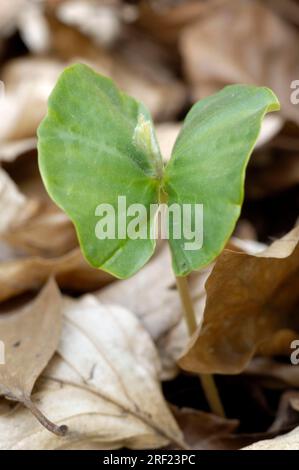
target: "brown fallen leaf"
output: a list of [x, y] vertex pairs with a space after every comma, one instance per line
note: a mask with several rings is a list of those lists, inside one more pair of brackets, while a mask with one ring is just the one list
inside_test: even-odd
[[296, 427], [294, 430], [286, 434], [270, 439], [259, 441], [253, 444], [243, 448], [243, 450], [299, 450], [299, 427]]
[[62, 256], [78, 246], [77, 237], [73, 225], [68, 217], [60, 210], [51, 204], [47, 204], [42, 201], [35, 200], [30, 202], [35, 203], [34, 210], [31, 211], [32, 213], [25, 217], [15, 219], [7, 230], [3, 233], [1, 238], [9, 245], [18, 249], [25, 253], [45, 257], [55, 257]]
[[37, 298], [24, 307], [5, 313], [1, 312], [0, 319], [0, 330], [1, 340], [4, 345], [4, 363], [0, 363], [0, 394], [11, 400], [20, 402], [49, 430], [59, 435], [63, 435], [66, 431], [66, 426], [58, 426], [50, 422], [31, 399], [32, 390], [36, 380], [46, 366], [56, 350], [61, 332], [61, 296], [54, 282], [50, 280], [40, 293]]
[[253, 355], [264, 350], [266, 355], [276, 354], [291, 354], [290, 341], [298, 336], [298, 323], [296, 315], [299, 299], [298, 282], [299, 268], [299, 226], [283, 237], [276, 241], [264, 251], [255, 255], [225, 250], [219, 257], [206, 284], [207, 298], [203, 324], [193, 336], [188, 347], [179, 362], [182, 367], [189, 371], [204, 373], [221, 373], [232, 374], [241, 372], [246, 367]]
[[90, 267], [83, 257], [79, 248], [76, 248], [65, 255], [55, 258], [27, 257], [5, 261], [0, 264], [0, 302], [27, 291], [39, 289], [46, 281], [51, 276], [55, 277], [58, 284], [61, 288], [82, 292], [95, 290], [115, 279], [112, 276], [100, 270]]
[[260, 439], [272, 437], [276, 435], [274, 432], [254, 433], [247, 434], [243, 433], [235, 433], [239, 425], [238, 420], [228, 419], [224, 418], [202, 411], [186, 408], [179, 409], [172, 406], [173, 413], [184, 435], [185, 440], [192, 450], [236, 450], [255, 442]]
[[7, 144], [10, 142], [14, 143], [19, 140], [35, 137], [37, 127], [44, 116], [47, 108], [47, 99], [54, 86], [59, 74], [63, 69], [63, 64], [57, 60], [53, 59], [27, 56], [15, 59], [5, 64], [1, 74], [1, 79], [5, 84], [5, 92], [0, 109], [0, 119], [1, 123], [0, 134], [0, 141]]
[[227, 448], [225, 442], [226, 438], [231, 435], [237, 428], [240, 423], [236, 420], [228, 420], [206, 412], [186, 408], [180, 409], [173, 406], [172, 409], [174, 415], [178, 423], [184, 434], [184, 438], [191, 448], [191, 449], [202, 450], [220, 449]]
[[52, 415], [56, 422], [68, 424], [68, 433], [63, 437], [54, 436], [36, 423], [26, 409], [20, 408], [6, 416], [0, 415], [0, 448], [5, 449], [46, 449], [107, 448], [112, 449], [123, 447], [138, 449], [161, 447], [171, 442], [181, 448], [185, 446], [181, 433], [163, 398], [158, 377], [160, 365], [158, 356], [149, 335], [132, 313], [121, 307], [103, 305], [93, 296], [89, 295], [77, 300], [66, 299], [64, 305], [64, 320], [62, 334], [57, 354], [53, 359], [37, 385], [34, 397], [45, 414]]
[[0, 231], [0, 239], [24, 254], [31, 254], [46, 257], [56, 257], [65, 254], [78, 245], [77, 239], [73, 225], [68, 217], [52, 203], [46, 194], [38, 171], [36, 154], [24, 154], [14, 162], [6, 163], [5, 166], [9, 175], [0, 168], [0, 210], [1, 214]]
[[18, 256], [21, 256], [21, 253], [18, 252], [14, 249], [5, 243], [0, 239], [0, 262], [1, 262], [13, 259]]
[[6, 231], [21, 214], [25, 210], [27, 201], [23, 194], [20, 192], [14, 182], [12, 181], [4, 170], [0, 168], [0, 211], [1, 215], [0, 224], [0, 234]]
[[[158, 349], [162, 363], [161, 380], [169, 380], [175, 377], [178, 372], [177, 361], [185, 348], [189, 337], [184, 319], [180, 300], [171, 268], [171, 259], [169, 251], [166, 245], [162, 245], [152, 260], [133, 277], [126, 280], [117, 281], [101, 289], [97, 294], [98, 299], [105, 303], [114, 303], [124, 306], [137, 315], [153, 339]], [[210, 273], [212, 266], [197, 272], [192, 273], [189, 280], [191, 292], [196, 312], [198, 323], [202, 321], [206, 295], [204, 289], [204, 285]], [[230, 245], [241, 251], [255, 252], [263, 250], [263, 245], [256, 242], [233, 238]]]
[[275, 91], [282, 105], [281, 110], [285, 117], [298, 123], [299, 119], [298, 107], [293, 105], [290, 100], [291, 89], [290, 84], [298, 75], [298, 51], [296, 45], [298, 41], [298, 32], [285, 21], [259, 2], [252, 0], [243, 0], [238, 2], [227, 2], [214, 9], [197, 22], [192, 23], [183, 30], [180, 40], [180, 45], [186, 77], [192, 88], [194, 101], [210, 94], [228, 84], [235, 83], [249, 83], [268, 86]]
[[42, 182], [38, 166], [37, 152], [36, 149], [23, 153], [15, 159], [7, 162], [3, 162], [3, 167], [10, 177], [16, 184], [20, 192], [25, 195], [26, 198], [37, 201], [39, 203], [47, 204], [53, 208], [56, 207], [49, 197]]

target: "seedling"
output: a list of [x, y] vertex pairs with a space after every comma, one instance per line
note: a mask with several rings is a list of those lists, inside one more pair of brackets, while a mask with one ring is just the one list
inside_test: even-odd
[[[279, 110], [279, 102], [271, 90], [263, 87], [236, 85], [227, 87], [215, 94], [196, 103], [187, 115], [182, 129], [175, 143], [170, 161], [164, 166], [156, 138], [151, 116], [145, 106], [120, 91], [110, 79], [99, 75], [85, 65], [77, 64], [66, 69], [60, 77], [49, 99], [48, 113], [38, 129], [39, 167], [46, 189], [56, 204], [64, 210], [74, 223], [82, 250], [87, 260], [93, 267], [102, 269], [120, 278], [127, 278], [137, 272], [154, 253], [156, 241], [153, 236], [152, 229], [159, 204], [175, 205], [183, 210], [184, 204], [191, 208], [187, 216], [195, 238], [198, 230], [196, 205], [201, 204], [203, 209], [202, 242], [190, 248], [190, 236], [184, 232], [184, 220], [177, 220], [167, 228], [172, 258], [172, 264], [190, 335], [195, 331], [196, 321], [186, 277], [191, 272], [209, 264], [221, 252], [232, 233], [240, 213], [243, 197], [246, 165], [258, 137], [262, 120], [267, 112]], [[203, 375], [200, 379], [213, 412], [223, 415], [223, 409], [212, 377]], [[138, 233], [135, 237], [128, 234], [128, 221], [119, 205], [119, 197], [125, 197], [126, 208], [131, 207], [130, 220]], [[145, 216], [138, 212], [136, 204], [142, 205], [146, 210]], [[116, 226], [108, 225], [114, 212]]]

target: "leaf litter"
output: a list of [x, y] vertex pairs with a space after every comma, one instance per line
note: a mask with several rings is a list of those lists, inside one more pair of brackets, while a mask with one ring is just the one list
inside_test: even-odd
[[[293, 449], [298, 448], [298, 367], [290, 363], [291, 341], [299, 338], [297, 315], [297, 228], [283, 238], [296, 225], [298, 216], [298, 107], [290, 103], [290, 83], [298, 74], [298, 7], [295, 2], [214, 0], [209, 2], [141, 2], [140, 6], [116, 0], [108, 8], [97, 1], [99, 15], [83, 0], [79, 17], [76, 2], [34, 2], [25, 9], [21, 1], [2, 1], [0, 44], [1, 78], [5, 83], [5, 96], [0, 107], [0, 233], [0, 341], [5, 335], [17, 345], [22, 335], [32, 339], [30, 348], [22, 350], [29, 364], [26, 374], [20, 366], [18, 353], [5, 376], [0, 373], [1, 391], [20, 401], [30, 400], [41, 420], [51, 420], [52, 426], [68, 426], [68, 432], [62, 437], [49, 433], [24, 406], [6, 398], [0, 398], [0, 448], [76, 449], [174, 447], [239, 449], [245, 446], [250, 448]], [[194, 389], [191, 377], [182, 372], [177, 362], [186, 348], [187, 334], [166, 253], [163, 247], [146, 267], [129, 280], [121, 282], [102, 272], [89, 267], [83, 259], [70, 221], [53, 206], [43, 191], [36, 161], [36, 129], [46, 110], [46, 101], [59, 73], [65, 66], [79, 60], [114, 78], [121, 88], [147, 104], [158, 124], [158, 137], [164, 157], [168, 157], [186, 111], [194, 101], [234, 81], [272, 86], [282, 103], [281, 115], [267, 117], [256, 150], [249, 165], [244, 206], [236, 234], [251, 240], [236, 240], [220, 255], [215, 265], [191, 276], [190, 283], [199, 321], [203, 322], [179, 364], [190, 370], [216, 371], [221, 393], [229, 407], [229, 419], [223, 420], [207, 412], [204, 400], [198, 398], [198, 383]], [[243, 382], [249, 401], [239, 414], [235, 406], [236, 380]], [[265, 412], [248, 416], [260, 400], [251, 391], [255, 386], [263, 393]], [[95, 337], [96, 348], [78, 331], [78, 326]], [[269, 244], [278, 239], [266, 252], [257, 254], [260, 242]], [[113, 345], [108, 345], [98, 317], [102, 319]], [[59, 304], [64, 312], [64, 325], [61, 334], [59, 326]], [[64, 294], [71, 296], [63, 299], [52, 281], [47, 281], [53, 276]], [[102, 353], [111, 360], [115, 369], [111, 370]], [[93, 296], [77, 298], [83, 292], [94, 292]], [[38, 349], [39, 360], [31, 359]], [[168, 408], [167, 399], [177, 407]], [[43, 333], [35, 334], [39, 324]], [[128, 397], [122, 388], [121, 379], [125, 385]], [[97, 18], [102, 22], [100, 35]], [[233, 329], [230, 322], [238, 318]]]

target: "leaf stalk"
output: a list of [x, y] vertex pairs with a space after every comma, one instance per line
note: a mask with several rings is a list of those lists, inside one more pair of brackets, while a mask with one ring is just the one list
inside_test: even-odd
[[[192, 299], [190, 293], [187, 277], [183, 276], [176, 276], [176, 283], [184, 313], [189, 334], [191, 337], [196, 330], [197, 324], [196, 317]], [[218, 416], [225, 417], [225, 413], [213, 376], [209, 374], [199, 374], [200, 381], [206, 398], [212, 412]]]
[[64, 436], [67, 432], [68, 429], [66, 425], [57, 425], [49, 420], [39, 409], [32, 401], [29, 397], [24, 397], [22, 401], [22, 402], [31, 412], [42, 425], [49, 431], [58, 436]]

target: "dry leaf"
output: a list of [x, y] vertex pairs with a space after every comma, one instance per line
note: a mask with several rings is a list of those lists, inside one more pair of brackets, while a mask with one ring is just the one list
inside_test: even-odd
[[[228, 448], [226, 440], [230, 438], [240, 423], [236, 420], [230, 420], [205, 412], [186, 408], [180, 409], [172, 406], [172, 410], [177, 421], [184, 434], [184, 437], [189, 446], [193, 449], [199, 450], [226, 449]], [[241, 446], [236, 442], [234, 448], [238, 448]]]
[[296, 319], [299, 297], [298, 284], [299, 240], [299, 226], [281, 239], [277, 240], [263, 252], [253, 255], [226, 250], [220, 255], [206, 284], [207, 299], [202, 328], [197, 330], [190, 342], [189, 346], [180, 361], [180, 365], [186, 370], [204, 373], [238, 373], [242, 371], [255, 353], [264, 351], [265, 355], [291, 354], [290, 341], [298, 336], [298, 323]]
[[68, 252], [78, 245], [77, 239], [73, 225], [68, 217], [50, 201], [42, 184], [37, 165], [36, 154], [24, 154], [14, 162], [6, 163], [5, 166], [13, 179], [11, 179], [0, 168], [0, 210], [2, 218], [0, 225], [1, 239], [17, 249], [24, 254], [31, 254], [44, 257], [58, 257]]
[[37, 2], [30, 0], [1, 0], [1, 8], [0, 31], [0, 36], [7, 36], [13, 33], [18, 29], [23, 40], [27, 47], [32, 51], [38, 53], [46, 51], [49, 47], [49, 34], [45, 18], [43, 14], [44, 2]]
[[298, 32], [287, 23], [259, 2], [251, 0], [243, 0], [236, 2], [228, 2], [214, 9], [202, 19], [188, 27], [182, 32], [180, 44], [186, 75], [192, 87], [194, 100], [210, 94], [228, 84], [235, 83], [250, 83], [269, 86], [277, 95], [282, 105], [282, 114], [287, 118], [299, 122], [299, 109], [290, 102], [290, 84], [298, 75]]
[[18, 27], [21, 37], [29, 50], [33, 53], [39, 54], [48, 52], [50, 48], [50, 33], [44, 13], [44, 7], [45, 1], [37, 2], [30, 0], [19, 10]]
[[5, 36], [12, 33], [16, 28], [20, 12], [24, 7], [28, 0], [13, 0], [15, 1], [7, 0], [1, 0], [1, 11], [0, 28], [1, 36]]
[[224, 418], [202, 411], [186, 408], [180, 409], [172, 407], [173, 413], [179, 425], [183, 432], [185, 440], [190, 447], [195, 450], [237, 450], [258, 440], [275, 436], [275, 432], [253, 433], [248, 434], [242, 433], [236, 433], [239, 424], [238, 420], [228, 419]]
[[33, 302], [22, 308], [7, 312], [1, 312], [0, 321], [1, 340], [4, 345], [4, 363], [0, 365], [0, 394], [9, 399], [23, 403], [46, 428], [61, 435], [65, 432], [65, 427], [61, 428], [48, 421], [45, 417], [31, 400], [32, 389], [38, 377], [47, 365], [57, 347], [61, 330], [61, 296], [55, 284], [51, 279]]
[[6, 261], [0, 264], [0, 283], [1, 287], [0, 294], [0, 301], [8, 299], [29, 290], [35, 290], [41, 287], [50, 276], [56, 277], [57, 283], [62, 288], [82, 292], [94, 290], [110, 282], [114, 279], [111, 275], [102, 271], [93, 268], [88, 265], [81, 253], [79, 247], [60, 257], [50, 259], [38, 257], [23, 258]]
[[27, 198], [38, 202], [37, 207], [42, 201], [42, 203], [58, 210], [56, 205], [51, 201], [46, 191], [41, 178], [38, 166], [37, 152], [34, 150], [22, 154], [12, 161], [7, 162], [3, 162], [3, 167], [7, 172], [13, 181], [17, 184], [19, 191], [23, 193]]
[[36, 138], [32, 137], [31, 138], [27, 138], [9, 142], [0, 141], [0, 161], [5, 162], [10, 162], [15, 160], [16, 158], [25, 153], [33, 150], [36, 148], [37, 142]]
[[77, 237], [73, 225], [68, 217], [61, 211], [51, 204], [35, 201], [36, 203], [34, 210], [31, 214], [24, 218], [14, 220], [9, 229], [8, 228], [2, 236], [2, 239], [12, 246], [20, 250], [24, 253], [45, 257], [58, 257], [67, 253], [78, 246]]
[[23, 194], [20, 193], [17, 187], [13, 181], [9, 177], [5, 171], [0, 168], [0, 211], [1, 215], [0, 224], [0, 234], [1, 234], [8, 230], [11, 225], [21, 216], [23, 212], [26, 208], [27, 201]]
[[20, 253], [16, 252], [16, 250], [11, 247], [4, 242], [0, 240], [0, 262], [1, 262], [13, 259], [17, 256], [20, 256]]
[[[169, 380], [175, 377], [178, 372], [177, 361], [185, 348], [189, 337], [181, 306], [179, 295], [176, 289], [175, 279], [171, 269], [171, 260], [168, 248], [164, 244], [152, 260], [146, 266], [130, 279], [117, 281], [100, 290], [96, 296], [104, 303], [116, 303], [124, 306], [137, 315], [153, 339], [159, 351], [162, 364], [162, 371], [161, 380]], [[198, 322], [201, 323], [206, 297], [204, 289], [204, 285], [210, 273], [212, 266], [197, 272], [192, 273], [190, 277], [190, 287]], [[240, 251], [254, 252], [263, 250], [263, 245], [256, 242], [234, 238], [229, 246], [238, 247]]]
[[281, 436], [276, 437], [272, 439], [263, 440], [255, 443], [249, 446], [243, 448], [243, 450], [299, 450], [299, 426], [292, 431], [288, 433]]
[[78, 301], [66, 300], [64, 308], [65, 313], [63, 331], [57, 354], [48, 367], [38, 385], [35, 397], [43, 411], [54, 418], [57, 423], [62, 422], [68, 425], [68, 433], [62, 438], [58, 438], [37, 425], [25, 409], [20, 409], [6, 416], [0, 415], [0, 424], [1, 448], [10, 449], [63, 449], [89, 447], [112, 449], [122, 447], [138, 449], [161, 447], [171, 442], [180, 447], [185, 446], [179, 429], [166, 404], [162, 395], [158, 378], [160, 365], [156, 351], [148, 334], [130, 312], [120, 307], [112, 306], [103, 306], [94, 296], [88, 295]]
[[[176, 361], [184, 349], [188, 339], [188, 332], [182, 314], [182, 310], [179, 296], [175, 286], [175, 280], [171, 268], [171, 258], [168, 250], [165, 245], [158, 254], [141, 270], [137, 274], [126, 280], [117, 281], [98, 292], [97, 298], [106, 303], [113, 303], [122, 305], [137, 315], [156, 344], [159, 351], [162, 364], [162, 380], [172, 379], [178, 372]], [[199, 321], [203, 310], [205, 298], [203, 288], [204, 283], [209, 271], [205, 269], [203, 272], [192, 275], [191, 286], [196, 310]]]
[[58, 5], [56, 14], [60, 21], [79, 29], [83, 33], [88, 35], [97, 42], [107, 47], [112, 45], [118, 38], [119, 40], [122, 27], [121, 21], [122, 5], [117, 1], [112, 2], [112, 4], [101, 4], [87, 0], [72, 0]]
[[63, 64], [54, 59], [44, 58], [25, 57], [12, 60], [3, 67], [1, 78], [5, 85], [5, 93], [1, 103], [0, 114], [1, 127], [0, 130], [0, 141], [7, 143], [11, 142], [15, 144], [19, 140], [35, 137], [37, 127], [44, 116], [47, 108], [47, 99], [54, 86], [59, 74], [63, 69]]

